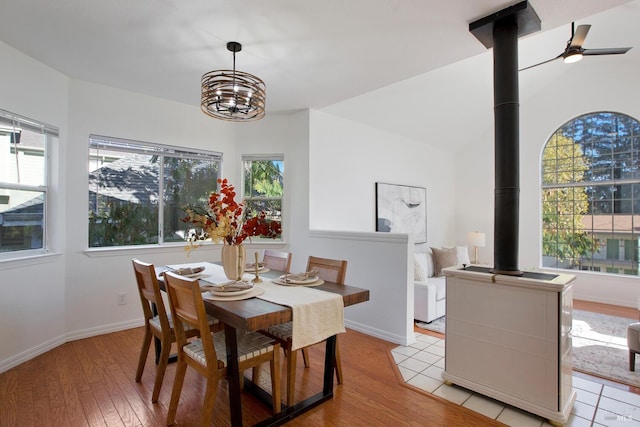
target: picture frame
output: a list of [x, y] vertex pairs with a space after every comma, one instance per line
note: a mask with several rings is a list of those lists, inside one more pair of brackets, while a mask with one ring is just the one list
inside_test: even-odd
[[376, 231], [382, 232], [405, 233], [412, 235], [414, 239], [414, 243], [426, 243], [427, 239], [426, 194], [426, 188], [406, 185], [375, 182], [376, 204]]

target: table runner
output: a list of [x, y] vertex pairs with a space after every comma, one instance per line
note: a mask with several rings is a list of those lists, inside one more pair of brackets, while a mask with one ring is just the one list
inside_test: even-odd
[[344, 325], [344, 303], [341, 295], [316, 289], [300, 286], [283, 286], [274, 284], [267, 278], [262, 284], [256, 285], [264, 288], [266, 292], [257, 298], [291, 307], [292, 311], [292, 349], [295, 350], [323, 341], [329, 337], [337, 334], [346, 332]]
[[[273, 284], [270, 279], [262, 277], [263, 282], [255, 285], [265, 288], [265, 292], [257, 298], [278, 304], [287, 306], [291, 308], [293, 325], [292, 348], [296, 350], [323, 341], [329, 337], [337, 334], [346, 332], [344, 324], [344, 303], [342, 295], [302, 286], [284, 286]], [[206, 269], [197, 276], [203, 284], [221, 283], [229, 280], [225, 275], [222, 266], [206, 262], [192, 263], [167, 265], [175, 269], [186, 267], [202, 266]], [[242, 279], [249, 280], [255, 276], [245, 273]]]

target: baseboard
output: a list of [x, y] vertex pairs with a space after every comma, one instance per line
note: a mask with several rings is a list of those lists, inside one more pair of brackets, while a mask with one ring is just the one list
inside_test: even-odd
[[144, 319], [136, 319], [117, 323], [81, 330], [65, 334], [66, 342], [68, 342], [91, 337], [119, 331], [137, 327], [144, 326]]
[[[142, 318], [133, 320], [95, 327], [69, 333], [55, 338], [3, 361], [0, 361], [0, 373], [4, 372], [8, 370], [40, 355], [64, 343], [77, 340], [119, 331], [142, 326], [145, 324]], [[394, 334], [352, 321], [345, 320], [345, 326], [350, 329], [387, 341], [401, 345], [408, 345], [416, 341], [416, 339], [413, 331], [409, 331], [411, 336], [402, 336]]]
[[2, 373], [51, 350], [56, 347], [65, 343], [65, 336], [60, 336], [49, 340], [30, 349], [13, 356], [0, 362], [0, 373]]
[[345, 319], [345, 327], [386, 341], [401, 345], [407, 346], [416, 341], [415, 334], [413, 330], [408, 331], [411, 336], [403, 336], [391, 333], [362, 324]]
[[30, 349], [13, 356], [0, 362], [0, 374], [57, 347], [68, 342], [77, 340], [133, 328], [143, 326], [144, 322], [142, 318], [133, 320], [83, 330], [65, 334], [51, 339]]

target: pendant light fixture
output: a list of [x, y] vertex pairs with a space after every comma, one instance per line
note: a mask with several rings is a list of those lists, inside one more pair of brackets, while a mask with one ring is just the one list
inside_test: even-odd
[[217, 70], [208, 72], [202, 76], [202, 91], [201, 108], [204, 113], [212, 117], [223, 120], [239, 122], [244, 121], [255, 121], [263, 118], [265, 114], [266, 86], [262, 80], [251, 74], [236, 70], [236, 52], [241, 52], [242, 46], [239, 42], [232, 41], [227, 43], [227, 49], [233, 53], [233, 70]]

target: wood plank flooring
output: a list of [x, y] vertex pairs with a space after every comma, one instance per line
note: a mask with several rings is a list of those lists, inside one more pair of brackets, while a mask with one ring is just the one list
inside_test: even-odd
[[[67, 343], [1, 374], [0, 379], [0, 427], [51, 426], [161, 426], [166, 424], [166, 416], [175, 370], [175, 363], [168, 366], [158, 404], [151, 403], [155, 367], [151, 351], [141, 383], [136, 383], [134, 377], [143, 334], [142, 327]], [[287, 423], [291, 426], [429, 426], [495, 426], [499, 423], [435, 396], [419, 392], [404, 384], [390, 355], [394, 344], [350, 330], [339, 337], [345, 381], [343, 385], [337, 386], [332, 400]], [[188, 370], [176, 420], [179, 426], [198, 426], [205, 384], [200, 376]], [[296, 400], [312, 395], [321, 388], [324, 353], [324, 345], [311, 347], [311, 368], [303, 368], [300, 357], [297, 375]], [[269, 409], [249, 395], [243, 395], [243, 418], [245, 425], [252, 425], [270, 414]], [[221, 381], [212, 426], [229, 426], [227, 383]], [[576, 301], [573, 308], [594, 311], [637, 319], [638, 310]], [[611, 383], [640, 394], [640, 390]], [[282, 376], [284, 382], [284, 362]]]

